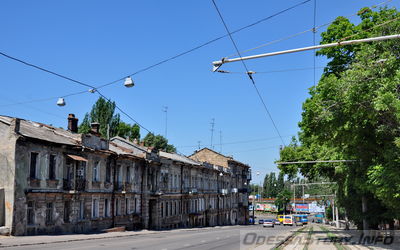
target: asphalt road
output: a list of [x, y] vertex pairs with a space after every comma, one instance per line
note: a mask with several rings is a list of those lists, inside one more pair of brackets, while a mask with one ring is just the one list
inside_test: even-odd
[[[240, 249], [240, 233], [249, 232], [257, 232], [257, 235], [272, 236], [287, 235], [289, 231], [295, 229], [294, 227], [275, 226], [275, 228], [264, 228], [259, 224], [247, 226], [234, 226], [228, 227], [185, 230], [178, 230], [162, 231], [150, 234], [142, 234], [116, 238], [77, 241], [45, 244], [6, 248], [9, 249], [65, 249], [71, 250], [86, 249], [130, 249], [128, 250], [143, 249], [153, 250], [162, 249], [170, 250], [187, 249], [193, 250], [200, 249], [208, 249], [229, 250]], [[270, 242], [272, 248], [275, 242]]]

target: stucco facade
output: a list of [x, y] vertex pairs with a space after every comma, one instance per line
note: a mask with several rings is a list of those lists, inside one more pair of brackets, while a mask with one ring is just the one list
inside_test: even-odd
[[199, 160], [176, 154], [155, 151], [119, 137], [106, 140], [98, 136], [98, 127], [94, 126], [90, 134], [80, 134], [76, 133], [77, 119], [70, 115], [68, 130], [59, 129], [43, 124], [10, 117], [0, 116], [0, 199], [0, 227], [14, 235], [53, 234], [62, 233], [80, 233], [122, 226], [128, 229], [163, 229], [187, 227], [244, 224], [248, 221], [247, 214], [247, 186], [249, 182], [249, 167], [231, 159], [221, 163], [221, 157], [213, 156], [211, 160], [203, 160], [206, 154]]

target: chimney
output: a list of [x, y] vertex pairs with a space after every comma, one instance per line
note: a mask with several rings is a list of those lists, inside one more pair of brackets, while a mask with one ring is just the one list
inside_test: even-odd
[[76, 119], [74, 114], [69, 114], [68, 117], [68, 130], [74, 133], [77, 133], [78, 131], [78, 121], [77, 117]]
[[134, 138], [133, 142], [134, 144], [138, 144], [139, 143], [137, 139], [138, 138]]
[[96, 122], [92, 122], [94, 123], [91, 123], [91, 133], [96, 135], [100, 135], [99, 131], [100, 127], [100, 124]]
[[22, 121], [18, 118], [15, 118], [13, 122], [12, 121], [11, 126], [14, 132], [18, 134], [20, 130], [20, 121]]

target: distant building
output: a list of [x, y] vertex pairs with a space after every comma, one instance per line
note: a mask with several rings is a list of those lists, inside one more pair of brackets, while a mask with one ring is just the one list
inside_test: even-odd
[[[214, 151], [207, 149], [197, 152], [190, 157], [153, 150], [119, 137], [107, 140], [100, 137], [98, 124], [94, 123], [89, 134], [77, 134], [78, 121], [71, 113], [68, 118], [68, 130], [61, 129], [35, 122], [0, 115], [0, 184], [0, 231], [16, 235], [50, 234], [59, 233], [80, 233], [101, 230], [118, 226], [123, 226], [129, 229], [147, 228], [152, 229], [241, 224], [246, 224], [248, 220], [247, 211], [248, 201], [247, 187], [251, 177], [249, 167], [226, 156], [226, 162], [215, 164], [215, 158], [222, 159], [213, 155]], [[211, 158], [207, 159], [207, 153]]]

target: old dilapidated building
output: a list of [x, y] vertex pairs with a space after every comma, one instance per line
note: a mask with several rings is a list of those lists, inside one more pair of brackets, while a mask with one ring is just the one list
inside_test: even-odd
[[99, 136], [99, 124], [93, 124], [90, 134], [77, 134], [77, 120], [71, 113], [68, 119], [68, 131], [39, 123], [0, 115], [0, 205], [0, 228], [14, 235], [43, 234], [96, 231], [118, 226], [123, 226], [129, 229], [149, 228], [153, 229], [240, 224], [247, 223], [247, 213], [243, 213], [247, 204], [247, 186], [250, 178], [248, 166], [229, 159], [226, 166], [211, 160], [197, 159], [195, 154], [190, 158], [181, 155], [155, 151], [122, 138], [117, 137], [106, 140]]

